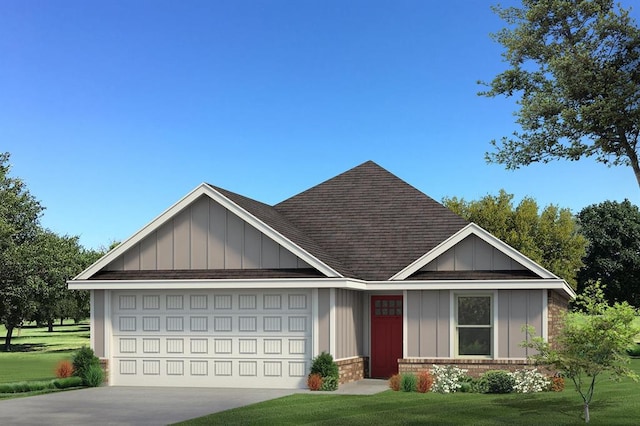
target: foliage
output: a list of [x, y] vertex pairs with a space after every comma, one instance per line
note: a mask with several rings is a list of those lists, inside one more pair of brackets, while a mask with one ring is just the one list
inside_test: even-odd
[[83, 379], [83, 383], [90, 387], [97, 387], [101, 385], [104, 381], [104, 372], [100, 365], [91, 365], [86, 371]]
[[56, 366], [55, 373], [57, 378], [65, 378], [69, 377], [73, 375], [73, 367], [72, 363], [68, 360], [61, 360]]
[[503, 394], [512, 392], [515, 382], [514, 378], [507, 371], [501, 370], [491, 370], [483, 374], [483, 378], [487, 384], [487, 393]]
[[401, 373], [400, 389], [404, 392], [415, 392], [417, 388], [417, 378], [415, 374], [411, 373]]
[[550, 385], [549, 390], [553, 392], [562, 392], [565, 388], [565, 378], [560, 375], [556, 375], [550, 378]]
[[444, 205], [467, 220], [475, 223], [553, 273], [563, 278], [575, 288], [576, 284], [576, 271], [581, 267], [587, 241], [580, 233], [570, 210], [553, 205], [548, 205], [539, 214], [539, 207], [534, 199], [527, 197], [514, 207], [512, 195], [501, 189], [497, 196], [488, 195], [476, 201], [468, 201], [454, 197], [442, 199]]
[[337, 365], [334, 361], [332, 355], [324, 351], [313, 359], [310, 374], [318, 374], [323, 378], [322, 390], [331, 391], [338, 389], [339, 375], [339, 370]]
[[307, 384], [308, 388], [312, 391], [317, 391], [321, 389], [323, 382], [322, 376], [317, 373], [316, 373], [308, 375]]
[[492, 36], [506, 49], [502, 56], [511, 67], [496, 76], [482, 95], [492, 97], [503, 95], [507, 97], [518, 96], [519, 109], [515, 114], [522, 131], [513, 133], [513, 138], [503, 138], [500, 143], [493, 141], [496, 152], [487, 154], [487, 160], [505, 164], [507, 168], [513, 169], [535, 162], [548, 162], [555, 159], [577, 160], [583, 157], [595, 156], [596, 160], [608, 165], [631, 165], [640, 185], [637, 144], [640, 131], [640, 31], [628, 12], [611, 0], [568, 1], [564, 0], [522, 0], [523, 7], [493, 8], [508, 26]]
[[640, 357], [640, 344], [636, 343], [632, 343], [626, 348], [626, 352], [629, 356], [634, 357]]
[[89, 347], [83, 346], [76, 352], [73, 358], [73, 363], [74, 375], [81, 377], [86, 384], [88, 378], [89, 370], [93, 367], [97, 366], [99, 369], [100, 367], [99, 359], [95, 355], [93, 350]]
[[581, 231], [590, 242], [584, 260], [585, 265], [578, 273], [578, 290], [581, 291], [589, 282], [601, 280], [606, 283], [605, 296], [610, 303], [626, 301], [635, 307], [640, 307], [640, 209], [626, 200], [620, 203], [615, 201], [607, 201], [586, 207], [579, 212], [578, 217]]
[[545, 376], [537, 371], [537, 369], [521, 369], [510, 374], [514, 380], [513, 389], [516, 393], [532, 393], [545, 391], [549, 388], [551, 381]]
[[461, 388], [461, 381], [464, 377], [467, 371], [451, 365], [440, 366], [434, 364], [432, 368], [431, 373], [434, 378], [434, 381], [431, 390], [432, 392], [441, 393], [451, 393], [455, 392]]
[[576, 298], [575, 304], [581, 311], [567, 313], [564, 318], [563, 325], [557, 338], [558, 348], [553, 348], [540, 337], [533, 335], [533, 331], [530, 327], [526, 330], [530, 338], [521, 344], [538, 352], [530, 357], [538, 364], [548, 365], [561, 372], [574, 383], [575, 389], [583, 397], [585, 421], [589, 422], [589, 405], [593, 397], [597, 377], [608, 371], [612, 379], [618, 380], [625, 376], [637, 380], [637, 375], [627, 367], [629, 360], [624, 350], [633, 342], [639, 331], [633, 324], [637, 312], [627, 302], [616, 303], [612, 306], [607, 304], [600, 284], [596, 283], [585, 288], [584, 292]]
[[395, 374], [390, 377], [388, 381], [389, 388], [393, 390], [394, 391], [399, 391], [401, 386], [401, 375], [399, 374]]
[[416, 390], [421, 393], [425, 393], [430, 391], [434, 381], [432, 374], [428, 371], [423, 371], [418, 374]]
[[82, 379], [78, 377], [68, 377], [47, 381], [33, 381], [27, 382], [5, 383], [0, 384], [0, 393], [19, 393], [34, 392], [44, 390], [64, 389], [82, 386]]

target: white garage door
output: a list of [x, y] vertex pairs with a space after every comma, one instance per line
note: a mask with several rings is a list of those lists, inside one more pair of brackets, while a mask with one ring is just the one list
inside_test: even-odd
[[311, 294], [306, 290], [270, 291], [194, 290], [190, 291], [114, 291], [112, 298], [111, 380], [113, 385], [283, 388], [304, 388], [311, 355]]

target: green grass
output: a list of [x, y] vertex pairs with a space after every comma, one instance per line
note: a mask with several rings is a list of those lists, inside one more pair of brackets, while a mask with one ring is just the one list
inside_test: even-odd
[[[307, 393], [294, 395], [223, 412], [180, 423], [182, 425], [235, 424], [268, 425], [298, 425], [303, 424], [326, 425], [404, 424], [451, 425], [469, 424], [478, 425], [583, 425], [581, 398], [568, 381], [564, 392], [553, 393], [493, 395], [485, 394], [423, 394], [387, 391], [376, 395], [365, 396], [332, 395]], [[598, 382], [591, 406], [591, 425], [636, 425], [640, 416], [640, 384], [627, 379], [617, 383], [604, 378]], [[630, 366], [640, 374], [640, 360], [635, 359]]]
[[73, 353], [83, 345], [89, 346], [89, 326], [87, 322], [74, 324], [70, 323], [62, 326], [56, 325], [52, 333], [47, 332], [46, 328], [38, 328], [34, 326], [27, 326], [15, 331], [12, 340], [12, 352], [3, 352], [6, 332], [4, 326], [0, 325], [0, 376], [0, 383], [10, 383], [14, 382], [50, 380], [55, 378], [55, 367], [60, 360], [66, 359], [71, 360]]

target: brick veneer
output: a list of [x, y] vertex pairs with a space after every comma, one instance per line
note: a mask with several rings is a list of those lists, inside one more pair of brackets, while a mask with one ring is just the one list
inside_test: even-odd
[[368, 367], [369, 361], [368, 357], [355, 357], [351, 358], [345, 359], [335, 361], [338, 366], [340, 375], [339, 384], [342, 384], [360, 380], [368, 376]]
[[99, 361], [100, 361], [100, 365], [104, 372], [104, 383], [107, 384], [108, 384], [109, 374], [109, 363], [107, 358], [100, 358]]
[[565, 297], [558, 292], [549, 289], [548, 294], [548, 341], [552, 348], [554, 346], [555, 340], [559, 333], [562, 326], [562, 317], [568, 310], [569, 299]]
[[463, 369], [468, 370], [467, 375], [474, 377], [479, 377], [485, 372], [491, 370], [502, 370], [515, 371], [531, 365], [525, 360], [503, 360], [481, 359], [464, 360], [460, 359], [450, 359], [434, 358], [430, 359], [422, 358], [407, 358], [398, 360], [399, 370], [400, 373], [415, 373], [431, 369], [434, 364], [439, 365], [452, 365]]

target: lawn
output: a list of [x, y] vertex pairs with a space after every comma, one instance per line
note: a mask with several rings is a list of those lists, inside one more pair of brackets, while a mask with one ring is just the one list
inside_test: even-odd
[[[267, 425], [292, 425], [309, 424], [320, 425], [421, 424], [456, 425], [464, 424], [483, 425], [583, 425], [581, 399], [569, 381], [564, 392], [553, 393], [493, 395], [460, 393], [443, 395], [430, 393], [424, 394], [387, 391], [376, 395], [366, 396], [355, 396], [303, 393], [227, 411], [180, 423], [181, 425], [236, 424]], [[591, 425], [637, 425], [640, 418], [640, 384], [627, 379], [617, 383], [604, 379], [598, 382], [591, 406]], [[633, 359], [631, 366], [640, 375], [640, 359]]]
[[12, 352], [3, 352], [6, 332], [4, 326], [0, 325], [0, 372], [0, 383], [47, 380], [55, 378], [55, 366], [61, 360], [66, 359], [71, 360], [73, 353], [83, 345], [89, 346], [89, 325], [85, 322], [75, 324], [69, 323], [62, 326], [56, 325], [52, 333], [47, 332], [46, 328], [38, 328], [34, 326], [27, 326], [15, 331], [12, 340]]

